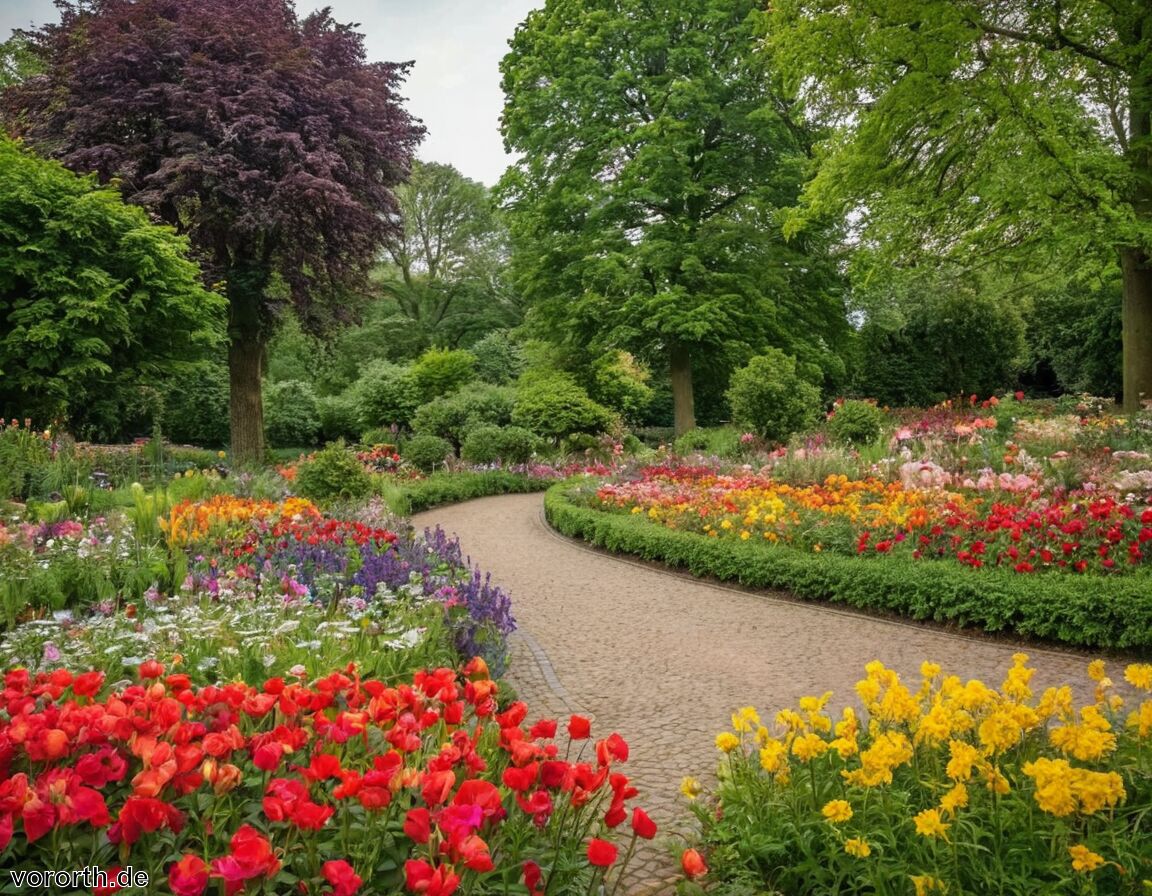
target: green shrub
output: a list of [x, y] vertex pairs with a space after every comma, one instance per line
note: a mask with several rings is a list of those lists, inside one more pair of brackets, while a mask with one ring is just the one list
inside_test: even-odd
[[174, 442], [214, 448], [228, 445], [230, 424], [229, 397], [229, 375], [226, 363], [203, 362], [193, 366], [185, 375], [165, 382], [163, 388], [163, 409], [161, 424], [166, 435]]
[[430, 471], [445, 463], [446, 458], [453, 456], [453, 447], [448, 441], [438, 436], [430, 434], [418, 434], [409, 439], [401, 448], [401, 455], [404, 460], [422, 470]]
[[777, 349], [768, 349], [765, 353], [752, 359], [748, 365], [734, 372], [727, 394], [734, 422], [752, 430], [769, 442], [783, 442], [793, 433], [813, 424], [819, 417], [821, 402], [820, 390], [798, 373], [796, 359]]
[[513, 392], [507, 388], [476, 384], [451, 395], [435, 399], [419, 407], [412, 419], [412, 429], [419, 434], [432, 434], [448, 440], [457, 450], [461, 447], [470, 429], [480, 425], [503, 426], [511, 422], [513, 406]]
[[355, 398], [349, 391], [338, 395], [317, 397], [317, 408], [321, 439], [327, 442], [342, 439], [352, 441], [361, 433]]
[[616, 351], [602, 356], [592, 365], [592, 381], [589, 387], [593, 399], [618, 413], [631, 423], [643, 419], [653, 400], [654, 392], [648, 384], [651, 373], [628, 352]]
[[736, 457], [740, 452], [740, 432], [730, 427], [718, 427], [716, 428], [697, 428], [689, 431], [676, 438], [673, 444], [673, 450], [680, 455], [699, 453], [727, 457]]
[[299, 494], [307, 498], [323, 501], [338, 499], [353, 499], [365, 497], [371, 491], [371, 480], [356, 456], [341, 440], [328, 445], [308, 460], [301, 462], [297, 470], [296, 487]]
[[846, 400], [836, 410], [828, 424], [828, 429], [835, 441], [856, 445], [867, 445], [876, 442], [879, 438], [883, 428], [884, 413], [873, 403], [859, 400]]
[[385, 445], [395, 445], [397, 441], [397, 433], [390, 428], [382, 427], [377, 427], [364, 431], [359, 438], [359, 443], [366, 446]]
[[500, 385], [506, 384], [516, 379], [525, 368], [524, 349], [513, 339], [509, 330], [502, 329], [491, 332], [474, 344], [469, 349], [476, 359], [476, 373], [480, 380], [491, 384]]
[[462, 458], [473, 463], [485, 464], [501, 461], [506, 464], [526, 463], [535, 450], [537, 438], [532, 432], [521, 427], [503, 427], [484, 424], [474, 427], [469, 431], [462, 448]]
[[435, 507], [492, 495], [537, 492], [546, 490], [555, 480], [536, 479], [524, 474], [496, 471], [435, 473], [424, 479], [398, 485], [389, 502], [392, 512], [403, 514], [417, 513]]
[[384, 360], [376, 360], [365, 366], [360, 377], [351, 389], [361, 430], [390, 425], [407, 426], [420, 402], [420, 394], [410, 368], [394, 364]]
[[317, 398], [310, 385], [301, 381], [289, 380], [265, 384], [264, 392], [264, 425], [266, 438], [271, 447], [310, 447], [315, 445], [321, 428]]
[[412, 377], [423, 403], [455, 392], [474, 379], [476, 375], [476, 358], [472, 353], [465, 350], [430, 349], [421, 355], [412, 368]]
[[520, 381], [516, 396], [516, 405], [512, 415], [512, 422], [543, 437], [558, 440], [575, 433], [604, 433], [613, 423], [615, 418], [610, 410], [592, 400], [570, 375], [557, 372], [542, 372], [534, 374], [526, 374]]

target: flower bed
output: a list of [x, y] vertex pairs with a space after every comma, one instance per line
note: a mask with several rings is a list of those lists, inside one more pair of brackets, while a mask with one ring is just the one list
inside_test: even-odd
[[0, 729], [0, 845], [7, 870], [129, 867], [148, 874], [152, 890], [192, 896], [207, 892], [377, 893], [406, 891], [430, 896], [499, 892], [584, 892], [616, 872], [618, 848], [603, 837], [630, 817], [631, 838], [655, 836], [655, 826], [640, 808], [627, 809], [637, 792], [617, 767], [628, 758], [628, 746], [616, 733], [592, 744], [588, 720], [574, 715], [566, 725], [570, 745], [562, 755], [554, 719], [527, 724], [527, 706], [517, 702], [498, 712], [498, 687], [479, 660], [465, 666], [466, 680], [447, 667], [418, 673], [403, 685], [362, 678], [353, 666], [310, 681], [296, 668], [255, 687], [238, 683], [194, 688], [187, 676], [150, 660], [139, 667], [139, 682], [108, 692], [101, 673], [60, 670], [33, 676], [23, 669], [6, 673]]
[[[932, 663], [923, 664], [921, 681], [908, 686], [880, 663], [869, 664], [866, 677], [855, 686], [866, 715], [847, 707], [837, 720], [825, 710], [831, 695], [804, 698], [796, 709], [784, 709], [765, 725], [751, 706], [733, 715], [733, 730], [720, 733], [715, 742], [723, 754], [716, 797], [697, 809], [713, 878], [725, 891], [776, 890], [791, 894], [925, 893], [1146, 893], [1152, 862], [1152, 664], [1131, 664], [1122, 674], [1133, 695], [1127, 700], [1116, 692], [1101, 661], [1088, 668], [1097, 685], [1093, 701], [1077, 710], [1069, 687], [1051, 688], [1035, 699], [1026, 656], [1018, 655], [999, 690], [949, 675]], [[699, 796], [700, 786], [689, 778], [682, 789], [691, 798]]]
[[[1041, 496], [1030, 479], [1019, 489], [1016, 480], [989, 476], [989, 483], [972, 482], [965, 491], [952, 491], [939, 486], [939, 467], [910, 463], [899, 481], [887, 481], [875, 476], [853, 480], [844, 475], [830, 475], [822, 482], [797, 487], [765, 473], [727, 473], [715, 467], [672, 463], [640, 468], [632, 477], [606, 482], [586, 498], [590, 507], [641, 514], [664, 526], [714, 537], [786, 543], [818, 552], [905, 554], [915, 559], [947, 559], [975, 568], [1003, 566], [1021, 574], [1040, 571], [1117, 573], [1152, 565], [1152, 507], [1126, 503], [1110, 495]], [[985, 489], [997, 492], [989, 499], [976, 493]]]

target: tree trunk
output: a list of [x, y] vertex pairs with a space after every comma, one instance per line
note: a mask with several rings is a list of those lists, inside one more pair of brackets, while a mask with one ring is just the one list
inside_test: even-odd
[[241, 466], [264, 463], [263, 409], [262, 404], [262, 376], [264, 364], [265, 345], [258, 333], [243, 331], [232, 334], [229, 347], [230, 401], [230, 441], [233, 464]]
[[1130, 413], [1140, 410], [1142, 401], [1152, 401], [1152, 262], [1147, 253], [1135, 248], [1127, 248], [1120, 251], [1120, 257], [1123, 280], [1123, 404], [1125, 412]]
[[679, 342], [672, 342], [670, 356], [671, 382], [674, 405], [674, 431], [677, 436], [695, 428], [694, 399], [692, 376], [691, 357], [689, 349]]

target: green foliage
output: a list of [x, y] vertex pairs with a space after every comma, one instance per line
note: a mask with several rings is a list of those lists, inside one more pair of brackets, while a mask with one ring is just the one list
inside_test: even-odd
[[649, 370], [641, 364], [629, 352], [615, 351], [602, 355], [592, 366], [592, 375], [589, 391], [593, 399], [619, 414], [627, 421], [634, 422], [643, 418], [653, 398], [653, 390], [648, 384], [651, 375]]
[[416, 435], [406, 441], [401, 448], [401, 455], [404, 460], [416, 467], [427, 472], [444, 465], [447, 458], [454, 456], [453, 446], [447, 440], [435, 435], [426, 433]]
[[682, 456], [697, 453], [726, 457], [736, 457], [740, 452], [740, 431], [731, 427], [717, 427], [713, 428], [697, 428], [689, 431], [676, 438], [672, 445], [675, 453]]
[[802, 599], [826, 601], [916, 619], [1038, 638], [1081, 647], [1145, 650], [1152, 648], [1152, 590], [1146, 575], [1097, 579], [1089, 590], [1077, 577], [1056, 575], [1019, 576], [1008, 570], [981, 570], [979, 575], [959, 566], [888, 556], [858, 557], [814, 553], [786, 546], [712, 538], [656, 525], [639, 516], [601, 512], [578, 505], [567, 493], [571, 487], [561, 484], [550, 489], [545, 498], [545, 512], [550, 524], [565, 535], [581, 538], [605, 549], [683, 568], [693, 573], [760, 589], [787, 591]]
[[162, 383], [163, 407], [161, 422], [164, 431], [173, 442], [213, 448], [222, 447], [227, 444], [229, 435], [229, 373], [225, 363], [205, 361], [195, 365], [185, 374], [178, 378], [167, 379]]
[[420, 392], [413, 377], [411, 369], [383, 360], [377, 360], [366, 365], [351, 391], [354, 400], [361, 429], [392, 425], [406, 426], [420, 403]]
[[798, 373], [796, 359], [777, 349], [768, 349], [765, 353], [752, 359], [747, 365], [733, 374], [727, 395], [734, 421], [741, 426], [746, 426], [769, 442], [783, 442], [793, 433], [801, 430], [818, 420], [821, 407], [820, 390]]
[[51, 440], [44, 433], [25, 426], [14, 420], [10, 425], [0, 424], [0, 500], [26, 501], [32, 495], [41, 470], [49, 464], [51, 459]]
[[837, 408], [828, 424], [829, 432], [836, 441], [857, 445], [868, 445], [878, 440], [882, 431], [884, 414], [874, 403], [858, 400], [846, 400]]
[[541, 372], [524, 375], [519, 382], [516, 395], [516, 404], [512, 414], [512, 422], [540, 436], [556, 440], [578, 433], [595, 434], [605, 431], [615, 420], [610, 410], [592, 400], [570, 375], [557, 372]]
[[363, 498], [371, 492], [371, 479], [353, 452], [341, 441], [327, 445], [310, 459], [299, 463], [295, 484], [297, 492], [303, 497], [320, 501]]
[[555, 342], [599, 352], [626, 347], [665, 375], [673, 358], [692, 364], [691, 376], [734, 347], [753, 353], [768, 345], [839, 343], [847, 333], [836, 273], [820, 226], [788, 242], [783, 238], [781, 209], [794, 204], [809, 165], [813, 133], [757, 47], [756, 0], [673, 0], [569, 3], [552, 0], [530, 14], [518, 29], [502, 65], [505, 106], [502, 125], [507, 146], [522, 154], [500, 182], [513, 236], [515, 282], [532, 306], [530, 321]]
[[306, 382], [287, 380], [268, 383], [264, 389], [264, 421], [266, 437], [271, 447], [310, 447], [316, 444], [321, 428], [318, 401], [310, 385]]
[[361, 432], [355, 397], [350, 391], [337, 395], [317, 397], [317, 412], [320, 430], [320, 438], [325, 441], [335, 441], [340, 439], [355, 440]]
[[6, 138], [0, 138], [0, 417], [31, 414], [48, 420], [64, 415], [109, 388], [110, 382], [151, 378], [199, 358], [222, 338], [224, 299], [200, 286], [200, 271], [187, 257], [187, 241], [169, 229], [152, 224], [144, 210], [125, 204], [115, 190], [99, 187], [93, 178], [78, 177], [56, 163], [38, 159]]
[[514, 393], [510, 388], [475, 384], [452, 395], [435, 399], [421, 406], [413, 417], [412, 425], [415, 432], [433, 434], [448, 440], [455, 448], [461, 447], [470, 429], [481, 424], [504, 426], [511, 422], [514, 403]]
[[890, 406], [926, 406], [957, 395], [987, 396], [1011, 387], [1025, 357], [1024, 324], [1014, 305], [995, 295], [963, 287], [950, 276], [932, 276], [896, 286], [900, 293], [893, 303], [877, 313], [860, 331], [854, 391]]
[[304, 331], [296, 315], [288, 312], [279, 325], [267, 348], [267, 359], [266, 378], [272, 382], [297, 381], [311, 384], [316, 381], [323, 354], [321, 345], [317, 339]]
[[476, 372], [479, 379], [485, 382], [498, 385], [504, 385], [516, 379], [524, 370], [526, 363], [522, 347], [512, 336], [509, 329], [498, 329], [489, 333], [468, 348], [476, 358]]
[[527, 429], [515, 426], [505, 427], [489, 425], [479, 425], [469, 430], [462, 447], [461, 455], [464, 460], [474, 463], [486, 464], [500, 461], [506, 464], [515, 464], [526, 463], [531, 457], [536, 447], [537, 437]]
[[422, 402], [445, 396], [457, 391], [475, 378], [476, 358], [472, 353], [464, 350], [430, 349], [423, 353], [412, 367], [412, 377], [420, 396]]
[[538, 492], [546, 490], [555, 480], [536, 479], [527, 475], [499, 470], [491, 471], [435, 472], [420, 480], [392, 483], [385, 494], [390, 508], [395, 514], [408, 515], [447, 504], [457, 503], [491, 495]]
[[1045, 293], [1038, 296], [1026, 320], [1031, 367], [1036, 374], [1049, 367], [1060, 389], [1069, 392], [1087, 392], [1094, 395], [1119, 396], [1122, 391], [1122, 299], [1119, 284], [1108, 283], [1096, 288], [1071, 288], [1055, 293]]

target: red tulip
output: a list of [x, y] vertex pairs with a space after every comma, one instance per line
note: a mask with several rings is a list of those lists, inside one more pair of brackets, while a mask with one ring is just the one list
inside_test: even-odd
[[681, 858], [681, 865], [684, 872], [689, 878], [695, 878], [707, 874], [708, 868], [701, 854], [695, 849], [689, 848], [684, 851]]
[[571, 739], [576, 740], [587, 739], [590, 735], [591, 727], [591, 723], [589, 719], [583, 716], [577, 715], [572, 715], [568, 725], [568, 732]]
[[631, 825], [633, 829], [638, 837], [650, 840], [654, 838], [657, 831], [657, 826], [648, 815], [645, 811], [638, 807], [634, 809]]
[[599, 867], [608, 867], [615, 863], [618, 853], [617, 847], [613, 844], [602, 839], [592, 838], [588, 844], [587, 855], [590, 864]]
[[415, 843], [422, 844], [429, 842], [431, 832], [431, 825], [430, 814], [427, 809], [418, 807], [408, 811], [403, 827], [404, 834]]
[[169, 887], [176, 896], [199, 896], [206, 890], [209, 880], [208, 866], [198, 855], [186, 854], [170, 867], [168, 878]]
[[322, 874], [326, 881], [333, 886], [332, 896], [352, 896], [360, 887], [363, 881], [361, 877], [356, 874], [352, 866], [346, 860], [332, 860], [324, 863], [322, 867]]

